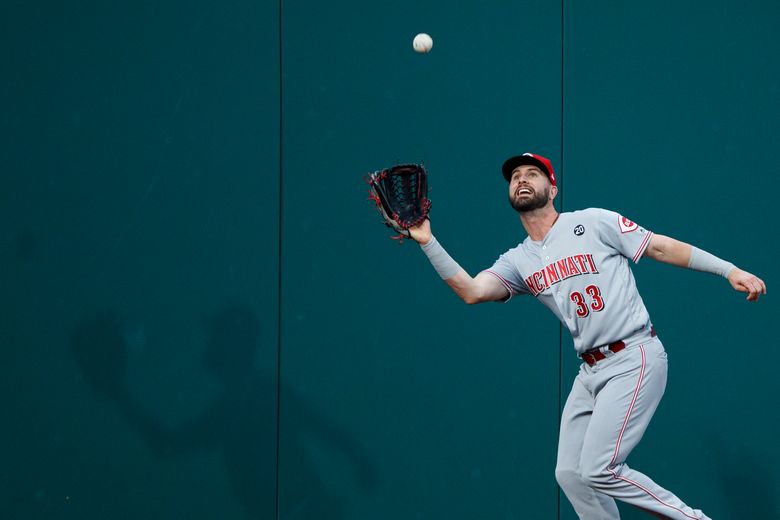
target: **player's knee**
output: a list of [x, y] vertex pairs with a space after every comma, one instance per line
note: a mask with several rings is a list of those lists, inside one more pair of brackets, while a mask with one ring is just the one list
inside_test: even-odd
[[573, 469], [563, 468], [556, 468], [555, 472], [555, 476], [559, 486], [565, 491], [583, 485], [583, 481], [579, 472]]
[[582, 480], [590, 487], [596, 489], [602, 489], [610, 487], [615, 481], [615, 476], [614, 472], [611, 468], [602, 466], [593, 466], [582, 472]]
[[611, 484], [614, 480], [614, 466], [611, 465], [607, 455], [583, 451], [579, 463], [579, 467], [582, 479], [589, 487], [598, 489]]

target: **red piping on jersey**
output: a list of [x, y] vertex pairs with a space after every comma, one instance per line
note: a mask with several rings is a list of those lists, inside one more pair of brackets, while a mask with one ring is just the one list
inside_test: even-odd
[[617, 458], [621, 442], [627, 425], [637, 399], [638, 395], [644, 375], [646, 364], [646, 358], [644, 346], [640, 345], [640, 350], [642, 358], [640, 373], [633, 397], [619, 435], [615, 450], [612, 459], [607, 468], [614, 478], [628, 483], [638, 488], [646, 493], [658, 502], [663, 505], [679, 512], [688, 518], [698, 520], [697, 518], [689, 515], [683, 511], [665, 502], [650, 491], [638, 483], [625, 477], [617, 475], [614, 467], [614, 463]]
[[617, 458], [621, 442], [631, 414], [635, 405], [643, 378], [645, 369], [645, 354], [643, 345], [640, 345], [640, 349], [642, 357], [642, 361], [638, 381], [628, 410], [621, 429], [619, 435], [613, 455], [613, 456], [607, 468], [612, 468], [614, 463]]
[[485, 270], [484, 272], [488, 273], [498, 278], [503, 284], [506, 287], [510, 294], [510, 296], [517, 294], [512, 288], [508, 281], [498, 274], [490, 270]]
[[634, 263], [637, 263], [644, 252], [646, 248], [646, 246], [653, 234], [652, 232], [648, 232], [633, 258]]
[[638, 483], [631, 480], [625, 477], [617, 476], [613, 470], [609, 470], [617, 479], [622, 480], [638, 488], [646, 493], [661, 504], [677, 511], [684, 515], [687, 518], [694, 520], [698, 520], [697, 518], [686, 513], [680, 509], [669, 504], [663, 501], [655, 495], [650, 491]]

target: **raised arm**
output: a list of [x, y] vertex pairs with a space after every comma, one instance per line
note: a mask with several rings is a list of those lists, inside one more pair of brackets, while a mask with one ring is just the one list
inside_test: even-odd
[[644, 255], [655, 260], [677, 266], [704, 272], [709, 272], [727, 278], [734, 289], [738, 291], [748, 293], [747, 301], [758, 301], [760, 294], [766, 294], [766, 286], [763, 280], [748, 272], [744, 271], [725, 261], [709, 253], [684, 242], [662, 235], [654, 234], [651, 239]]
[[429, 220], [425, 220], [422, 224], [409, 230], [412, 238], [420, 244], [423, 251], [428, 257], [438, 274], [463, 301], [468, 304], [474, 304], [505, 299], [509, 296], [508, 290], [499, 279], [485, 272], [479, 273], [476, 277], [472, 277], [452, 259], [432, 234]]

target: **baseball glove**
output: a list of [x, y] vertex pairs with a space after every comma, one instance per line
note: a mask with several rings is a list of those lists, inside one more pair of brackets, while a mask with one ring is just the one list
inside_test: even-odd
[[427, 172], [423, 164], [404, 164], [367, 174], [366, 181], [369, 185], [369, 199], [373, 200], [386, 225], [399, 232], [399, 236], [391, 237], [400, 241], [410, 236], [409, 228], [418, 225], [428, 217], [431, 202], [428, 198]]

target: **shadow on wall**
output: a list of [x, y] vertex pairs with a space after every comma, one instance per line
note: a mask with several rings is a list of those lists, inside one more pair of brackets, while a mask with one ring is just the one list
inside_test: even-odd
[[780, 517], [780, 506], [777, 495], [777, 468], [771, 466], [771, 462], [759, 455], [747, 451], [747, 446], [736, 446], [727, 444], [723, 439], [713, 438], [710, 442], [719, 467], [719, 479], [724, 502], [727, 508], [728, 518], [744, 518], [767, 519]]
[[[210, 449], [221, 451], [232, 489], [251, 519], [267, 518], [274, 511], [277, 486], [276, 463], [276, 435], [277, 385], [273, 367], [263, 370], [255, 367], [256, 352], [259, 347], [259, 320], [249, 305], [237, 304], [220, 309], [206, 323], [207, 346], [202, 361], [222, 386], [222, 393], [213, 405], [193, 420], [174, 429], [167, 427], [131, 397], [126, 380], [128, 347], [122, 320], [114, 313], [107, 313], [81, 324], [71, 336], [70, 348], [87, 381], [98, 393], [112, 399], [158, 457], [179, 456]], [[358, 442], [318, 411], [305, 403], [288, 388], [283, 387], [284, 439], [284, 472], [293, 479], [280, 489], [281, 519], [339, 519], [344, 517], [345, 497], [327, 490], [306, 450], [304, 435], [313, 435], [344, 454], [351, 463], [363, 491], [368, 492], [376, 483], [375, 471]]]

